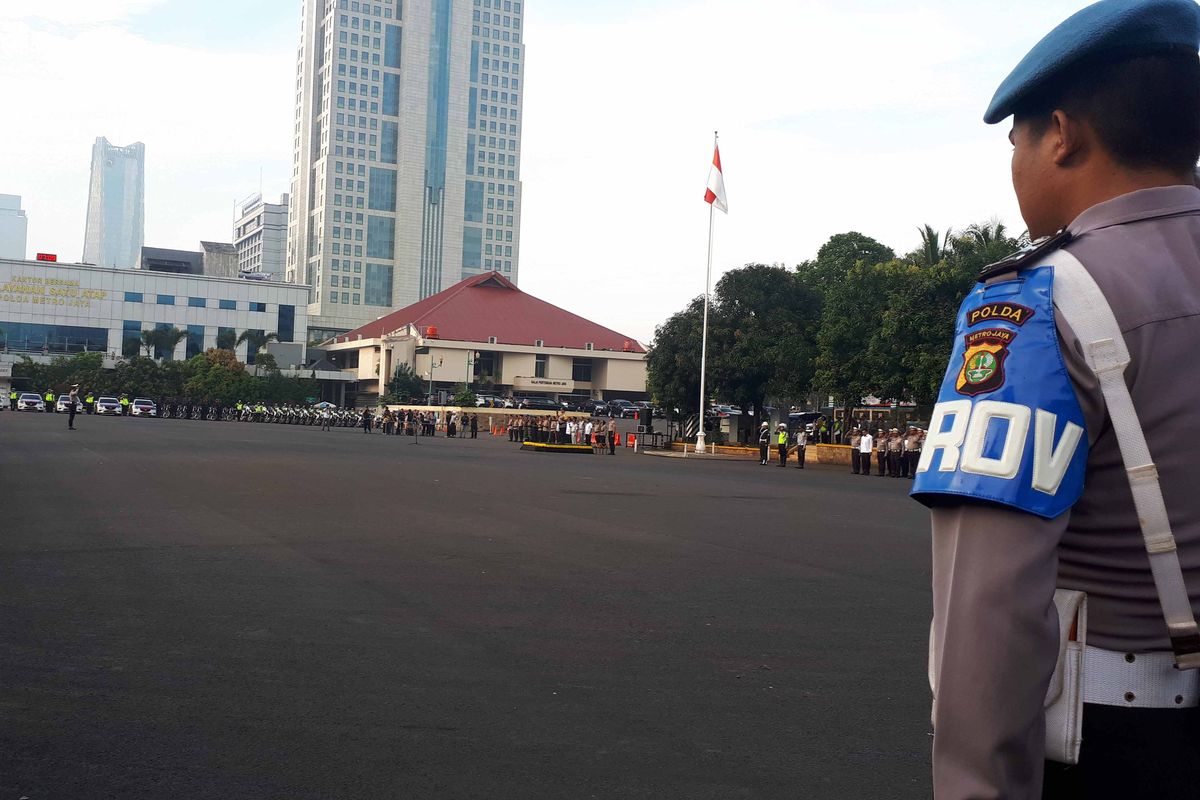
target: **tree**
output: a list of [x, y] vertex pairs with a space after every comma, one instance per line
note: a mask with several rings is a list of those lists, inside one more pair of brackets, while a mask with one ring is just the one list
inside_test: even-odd
[[755, 419], [761, 419], [763, 406], [769, 394], [797, 396], [806, 390], [811, 380], [816, 331], [819, 323], [821, 303], [819, 294], [793, 271], [780, 266], [753, 264], [726, 273], [717, 284], [710, 335], [713, 386], [721, 397], [745, 410], [753, 409]]
[[387, 383], [385, 391], [384, 402], [389, 403], [403, 403], [415, 398], [423, 397], [427, 387], [425, 382], [413, 369], [409, 364], [403, 362], [398, 364], [393, 376]]
[[908, 256], [908, 260], [925, 267], [930, 267], [947, 258], [950, 253], [952, 232], [949, 228], [944, 236], [927, 224], [918, 229], [921, 239], [921, 246]]
[[452, 401], [453, 405], [461, 407], [473, 407], [476, 405], [477, 397], [467, 384], [460, 384]]
[[234, 351], [238, 343], [235, 331], [233, 329], [225, 328], [219, 330], [216, 340], [216, 347], [223, 350]]
[[237, 337], [235, 347], [247, 343], [248, 363], [253, 362], [255, 354], [264, 349], [268, 343], [280, 341], [277, 333], [265, 333], [259, 330], [250, 329], [245, 331]]
[[839, 281], [858, 263], [864, 263], [870, 265], [891, 261], [896, 257], [893, 250], [870, 237], [855, 231], [833, 235], [820, 249], [815, 260], [802, 263], [797, 267], [797, 271], [804, 276], [807, 282], [822, 291], [829, 286]]
[[703, 305], [703, 298], [699, 297], [692, 300], [685, 309], [674, 314], [657, 328], [647, 356], [648, 390], [668, 410], [678, 409], [684, 416], [698, 412], [698, 405]]
[[147, 358], [151, 357], [169, 360], [173, 358], [173, 353], [178, 344], [187, 337], [187, 332], [178, 328], [166, 327], [140, 332], [140, 344]]

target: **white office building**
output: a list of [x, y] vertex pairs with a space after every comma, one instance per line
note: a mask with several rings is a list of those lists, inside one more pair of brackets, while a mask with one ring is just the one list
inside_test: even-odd
[[276, 280], [283, 280], [286, 254], [289, 195], [284, 193], [278, 204], [266, 202], [260, 194], [255, 194], [239, 205], [239, 217], [234, 223], [233, 244], [237, 251], [238, 271], [242, 273], [264, 273]]
[[27, 219], [24, 211], [21, 207], [21, 196], [0, 194], [0, 258], [6, 258], [25, 259], [27, 249]]
[[125, 147], [112, 146], [104, 137], [98, 137], [93, 146], [84, 245], [83, 262], [103, 267], [134, 268], [139, 262], [144, 239], [144, 144], [139, 142]]
[[302, 37], [298, 53], [295, 91], [294, 158], [286, 269], [286, 280], [314, 287], [310, 318], [314, 336], [343, 332], [439, 292], [472, 275], [495, 271], [515, 282], [518, 278], [521, 201], [520, 161], [524, 67], [522, 0], [304, 0]]
[[0, 259], [0, 364], [25, 355], [49, 356], [93, 351], [106, 353], [111, 360], [139, 353], [141, 331], [176, 327], [188, 334], [172, 353], [154, 353], [155, 358], [186, 359], [216, 346], [234, 350], [241, 361], [253, 360], [245, 344], [235, 345], [237, 339], [248, 330], [277, 334], [281, 343], [295, 343], [296, 361], [301, 364], [307, 335], [308, 288], [288, 284], [131, 269], [104, 268], [87, 265]]

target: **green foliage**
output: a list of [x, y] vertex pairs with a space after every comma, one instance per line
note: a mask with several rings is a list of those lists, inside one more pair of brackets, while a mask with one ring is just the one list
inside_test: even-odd
[[256, 354], [265, 348], [268, 343], [280, 341], [277, 333], [264, 333], [257, 330], [250, 329], [245, 331], [237, 337], [235, 346], [246, 342], [248, 347], [247, 352], [252, 355]]
[[[981, 268], [1010, 254], [1025, 242], [1010, 237], [1002, 223], [991, 221], [943, 234], [926, 225], [919, 228], [920, 246], [902, 260], [891, 249], [856, 231], [835, 235], [819, 250], [816, 259], [800, 264], [793, 273], [759, 264], [726, 273], [718, 283], [710, 310], [709, 349], [710, 397], [759, 410], [764, 398], [796, 398], [810, 394], [833, 395], [839, 404], [856, 404], [867, 395], [932, 404], [944, 376], [950, 353], [957, 310]], [[648, 358], [648, 389], [658, 402], [694, 414], [698, 405], [702, 298], [697, 298], [658, 327]]]
[[227, 328], [219, 331], [216, 340], [216, 344], [217, 348], [229, 351], [235, 351], [237, 344], [237, 337], [235, 331]]
[[427, 383], [406, 363], [400, 363], [391, 379], [387, 382], [385, 395], [382, 399], [385, 404], [406, 403], [415, 398], [423, 398], [427, 389]]
[[452, 405], [463, 407], [474, 407], [477, 400], [476, 394], [465, 384], [460, 384], [457, 389], [452, 401]]
[[892, 249], [870, 237], [854, 231], [833, 235], [819, 250], [815, 260], [802, 263], [796, 268], [809, 284], [823, 290], [840, 281], [858, 262], [870, 265], [893, 260], [896, 256]]
[[230, 350], [212, 349], [185, 362], [175, 361], [157, 362], [151, 358], [137, 355], [117, 362], [114, 369], [103, 369], [104, 354], [88, 353], [53, 358], [48, 364], [40, 364], [27, 357], [14, 366], [14, 377], [22, 389], [41, 392], [49, 388], [59, 394], [78, 383], [82, 393], [157, 397], [186, 397], [204, 403], [250, 401], [301, 403], [306, 397], [318, 394], [318, 382], [310, 379], [296, 379], [282, 376], [277, 369], [266, 373], [263, 377], [251, 376]]
[[163, 358], [169, 361], [172, 357], [172, 353], [179, 343], [185, 339], [187, 335], [186, 331], [171, 327], [142, 331], [140, 335], [140, 347], [146, 357], [156, 357], [156, 353], [164, 353]]

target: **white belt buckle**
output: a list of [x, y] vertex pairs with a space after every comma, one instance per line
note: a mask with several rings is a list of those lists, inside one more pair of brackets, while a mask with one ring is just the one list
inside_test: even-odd
[[1084, 703], [1133, 708], [1190, 708], [1200, 705], [1200, 671], [1192, 670], [1181, 671], [1175, 667], [1173, 654], [1169, 652], [1133, 653], [1112, 651], [1086, 646], [1084, 656]]

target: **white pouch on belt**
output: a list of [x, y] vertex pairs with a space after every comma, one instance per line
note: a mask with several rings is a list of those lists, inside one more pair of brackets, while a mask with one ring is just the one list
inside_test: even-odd
[[[1057, 588], [1053, 597], [1059, 623], [1059, 647], [1056, 665], [1048, 687], [1044, 703], [1046, 726], [1046, 759], [1067, 764], [1077, 764], [1082, 738], [1081, 732], [1083, 701], [1083, 672], [1087, 622], [1087, 600], [1085, 592]], [[929, 642], [928, 676], [936, 710], [938, 680], [935, 641], [931, 627]]]
[[1057, 588], [1053, 597], [1059, 621], [1059, 648], [1057, 662], [1045, 697], [1046, 758], [1051, 761], [1067, 764], [1077, 764], [1082, 740], [1081, 729], [1083, 705], [1083, 675], [1087, 620], [1087, 597], [1084, 592]]

